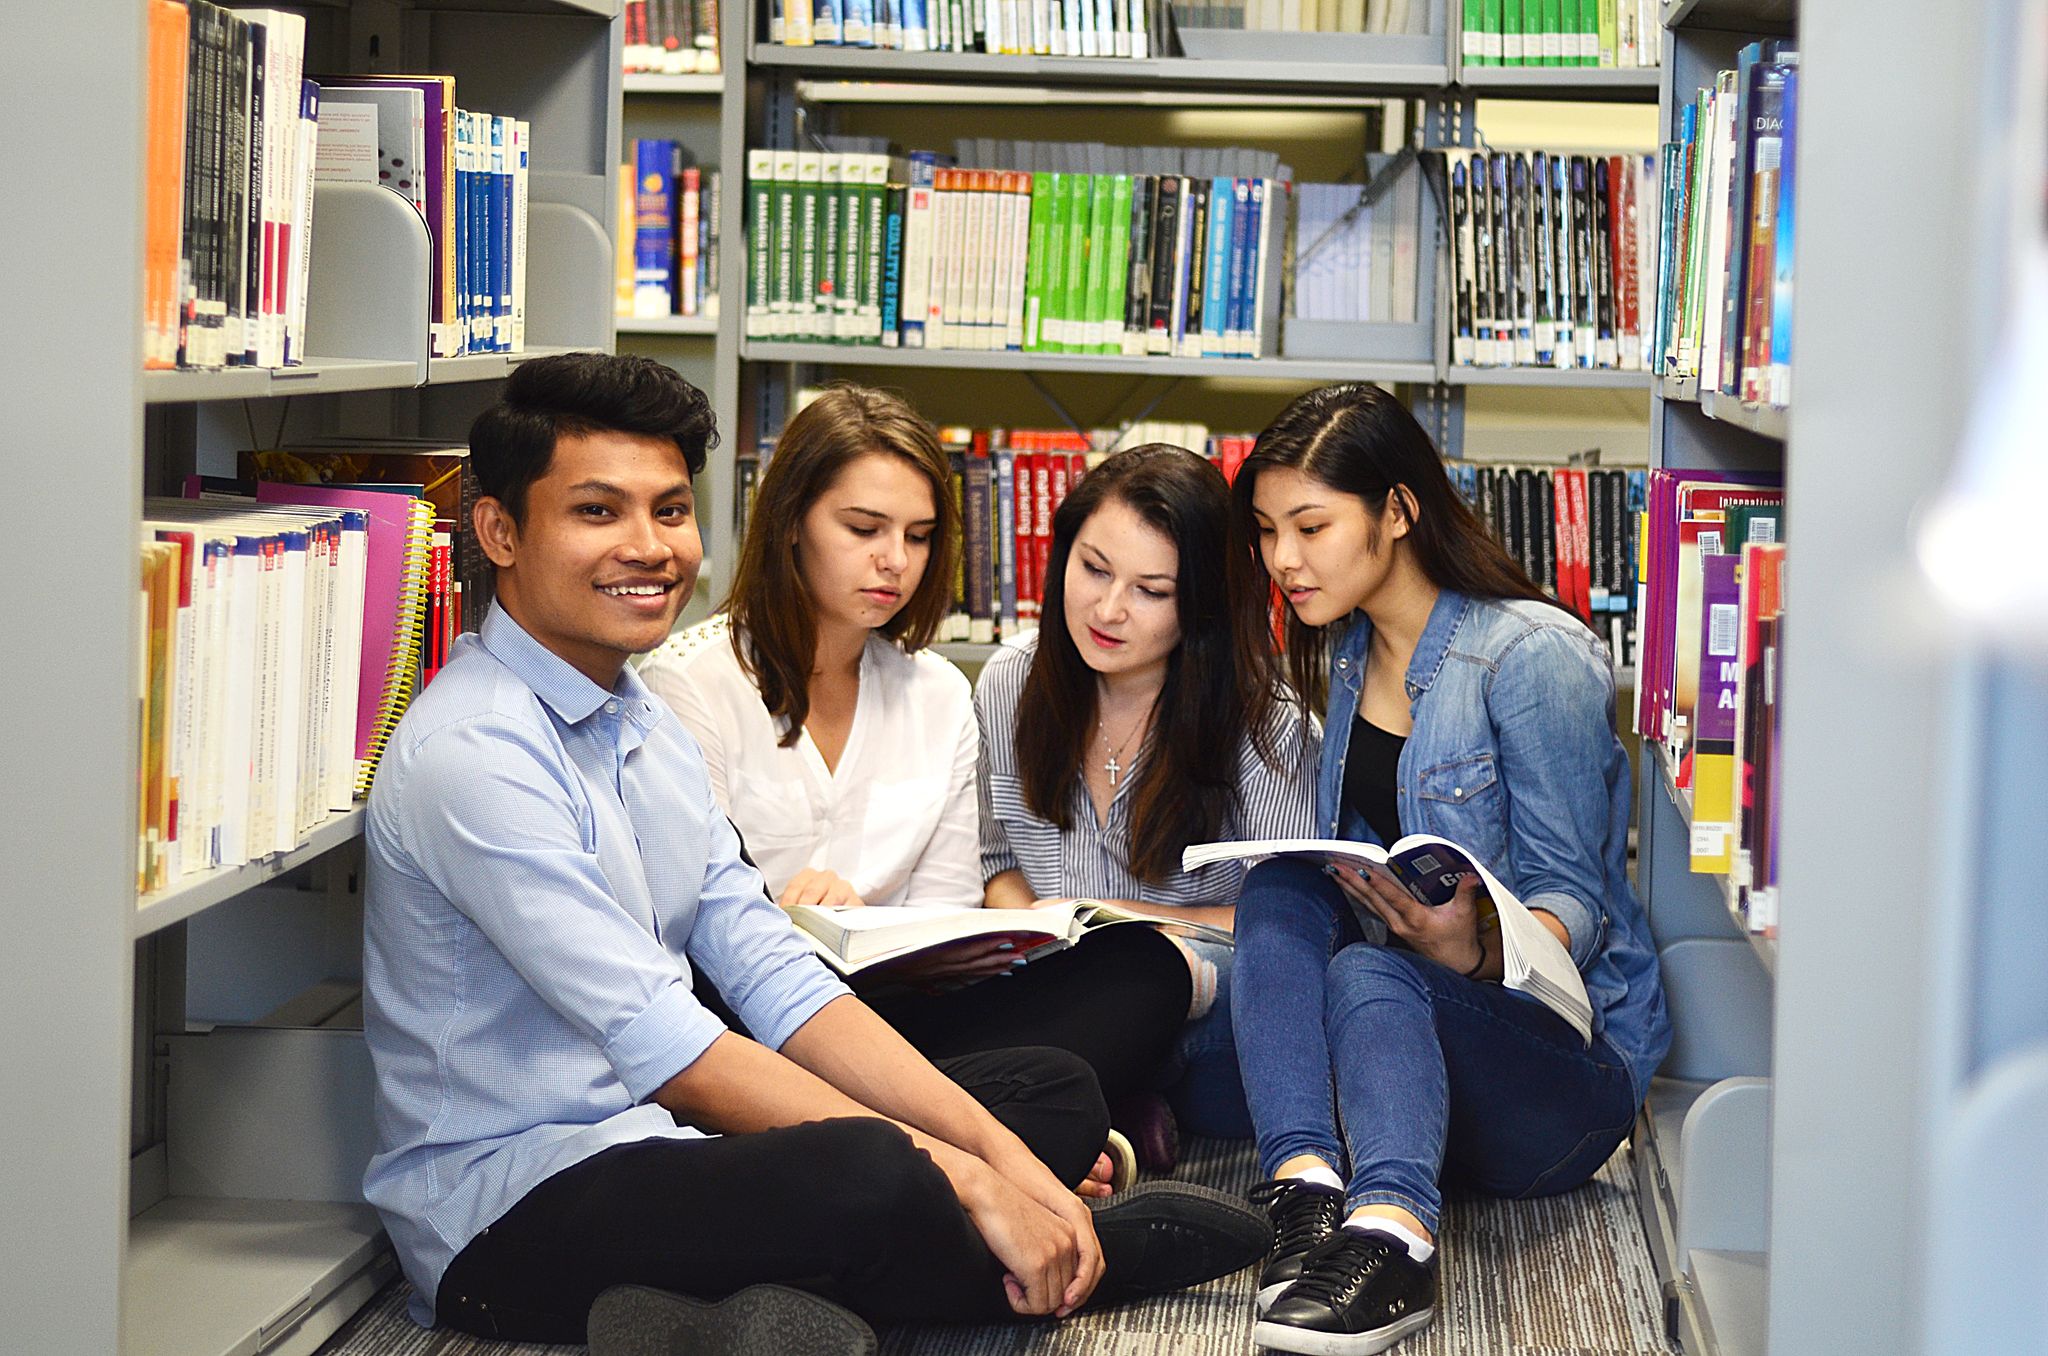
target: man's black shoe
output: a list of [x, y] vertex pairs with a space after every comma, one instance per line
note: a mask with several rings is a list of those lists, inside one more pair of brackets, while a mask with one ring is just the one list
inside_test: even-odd
[[1106, 1268], [1091, 1303], [1109, 1303], [1139, 1295], [1179, 1290], [1229, 1274], [1257, 1261], [1270, 1244], [1270, 1229], [1264, 1216], [1234, 1196], [1182, 1182], [1151, 1182], [1090, 1206]]
[[1342, 1227], [1305, 1257], [1300, 1278], [1273, 1302], [1253, 1329], [1253, 1341], [1261, 1347], [1313, 1356], [1374, 1356], [1433, 1321], [1437, 1287], [1435, 1265], [1415, 1260], [1401, 1243], [1380, 1233]]
[[1263, 1314], [1275, 1299], [1300, 1276], [1303, 1257], [1337, 1228], [1343, 1214], [1343, 1193], [1336, 1188], [1295, 1178], [1269, 1180], [1253, 1186], [1250, 1195], [1252, 1203], [1265, 1209], [1274, 1237], [1271, 1251], [1260, 1274], [1255, 1304], [1258, 1312]]
[[588, 1311], [588, 1342], [591, 1356], [875, 1356], [878, 1341], [869, 1326], [853, 1313], [822, 1297], [787, 1287], [763, 1284], [748, 1287], [722, 1300], [710, 1303], [642, 1286], [614, 1286], [601, 1293]]

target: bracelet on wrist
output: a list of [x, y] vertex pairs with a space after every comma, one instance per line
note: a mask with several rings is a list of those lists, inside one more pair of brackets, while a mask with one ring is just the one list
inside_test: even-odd
[[1479, 946], [1479, 953], [1478, 958], [1472, 966], [1461, 975], [1468, 980], [1478, 980], [1480, 972], [1484, 967], [1488, 958], [1486, 948], [1482, 940]]

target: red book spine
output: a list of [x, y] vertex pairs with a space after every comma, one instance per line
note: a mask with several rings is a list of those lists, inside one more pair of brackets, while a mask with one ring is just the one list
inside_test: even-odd
[[1039, 615], [1035, 545], [1035, 480], [1037, 455], [1029, 449], [1032, 437], [1023, 431], [1012, 434], [1014, 477], [1014, 518], [1011, 548], [1016, 576], [1017, 609], [1020, 629], [1035, 621]]
[[1043, 455], [1044, 475], [1038, 502], [1038, 517], [1035, 525], [1041, 605], [1051, 591], [1063, 588], [1063, 580], [1051, 577], [1052, 518], [1069, 490], [1069, 458], [1057, 449]]

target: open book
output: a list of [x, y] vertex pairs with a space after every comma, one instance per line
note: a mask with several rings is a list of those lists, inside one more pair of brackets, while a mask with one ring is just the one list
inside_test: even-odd
[[[1438, 837], [1413, 833], [1386, 847], [1346, 840], [1300, 839], [1210, 843], [1190, 846], [1183, 853], [1183, 871], [1192, 871], [1219, 860], [1288, 855], [1373, 868], [1391, 877], [1419, 902], [1433, 907], [1450, 901], [1463, 874], [1477, 875], [1498, 916], [1503, 943], [1504, 985], [1535, 997], [1565, 1020], [1590, 1044], [1593, 1013], [1581, 977], [1566, 948], [1487, 869], [1457, 844]], [[1376, 918], [1369, 918], [1368, 935], [1377, 935], [1381, 929]]]
[[1090, 927], [1129, 922], [1153, 923], [1169, 931], [1229, 944], [1230, 932], [1203, 924], [1136, 913], [1098, 900], [1077, 899], [1049, 902], [1023, 909], [800, 905], [787, 910], [794, 925], [827, 963], [844, 976], [898, 961], [917, 954], [974, 941], [1008, 940], [1022, 959], [1031, 960], [1071, 946]]

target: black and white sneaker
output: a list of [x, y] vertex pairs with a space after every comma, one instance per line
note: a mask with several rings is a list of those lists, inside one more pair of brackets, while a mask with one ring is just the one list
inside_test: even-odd
[[1374, 1356], [1433, 1321], [1438, 1281], [1434, 1261], [1417, 1261], [1402, 1243], [1383, 1233], [1341, 1227], [1304, 1258], [1300, 1278], [1274, 1301], [1254, 1328], [1253, 1339], [1260, 1347], [1312, 1356]]
[[875, 1356], [878, 1340], [868, 1324], [842, 1306], [810, 1293], [778, 1285], [753, 1285], [719, 1301], [702, 1301], [643, 1286], [618, 1285], [601, 1292], [589, 1311], [587, 1326], [590, 1356]]
[[1259, 1278], [1255, 1307], [1261, 1315], [1301, 1274], [1303, 1257], [1337, 1228], [1343, 1215], [1343, 1193], [1336, 1188], [1295, 1178], [1271, 1180], [1254, 1185], [1249, 1196], [1253, 1204], [1264, 1208], [1273, 1228], [1273, 1244]]
[[1266, 1219], [1239, 1198], [1190, 1183], [1163, 1181], [1143, 1183], [1124, 1193], [1088, 1204], [1106, 1268], [1090, 1304], [1103, 1305], [1139, 1296], [1180, 1290], [1235, 1272], [1256, 1262], [1267, 1250], [1271, 1236]]

